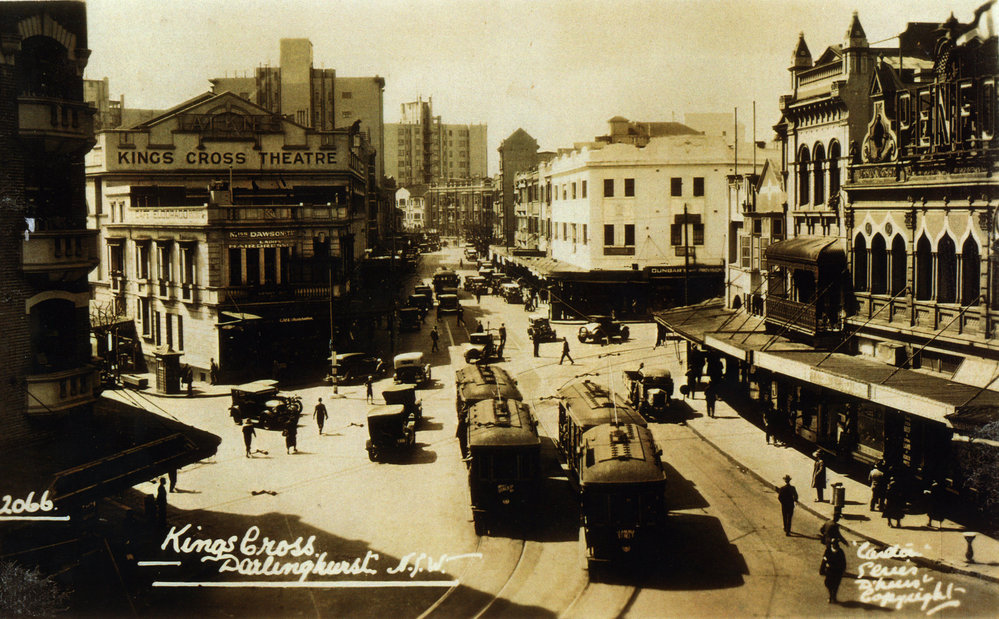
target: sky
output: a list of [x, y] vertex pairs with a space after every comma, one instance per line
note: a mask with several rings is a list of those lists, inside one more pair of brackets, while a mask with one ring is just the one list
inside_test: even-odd
[[552, 150], [608, 133], [606, 121], [616, 115], [643, 121], [683, 121], [684, 113], [737, 111], [751, 136], [755, 100], [757, 139], [770, 139], [779, 116], [777, 101], [789, 88], [788, 66], [800, 31], [816, 59], [827, 46], [841, 43], [855, 9], [871, 44], [896, 36], [909, 21], [943, 22], [952, 12], [959, 21], [968, 23], [984, 0], [257, 0], [87, 0], [90, 59], [84, 76], [93, 80], [108, 77], [112, 98], [124, 95], [126, 107], [165, 109], [210, 89], [208, 79], [225, 75], [250, 75], [258, 65], [279, 66], [279, 38], [310, 38], [316, 67], [335, 68], [338, 76], [384, 76], [384, 122], [398, 122], [402, 102], [432, 97], [434, 112], [446, 123], [487, 123], [489, 172], [497, 171], [499, 142], [520, 127], [535, 137], [542, 150]]

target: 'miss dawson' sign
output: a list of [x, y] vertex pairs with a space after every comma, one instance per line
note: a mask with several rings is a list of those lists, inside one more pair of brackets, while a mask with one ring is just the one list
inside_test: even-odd
[[166, 166], [170, 167], [199, 166], [211, 167], [218, 166], [252, 166], [261, 168], [330, 166], [337, 164], [337, 154], [335, 150], [323, 151], [284, 151], [278, 152], [268, 151], [246, 152], [190, 151], [186, 152], [134, 150], [117, 151], [116, 161], [119, 166]]

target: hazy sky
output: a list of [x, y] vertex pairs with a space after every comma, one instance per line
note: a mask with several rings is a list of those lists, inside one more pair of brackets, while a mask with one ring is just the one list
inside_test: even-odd
[[520, 126], [537, 139], [542, 149], [556, 149], [606, 133], [606, 120], [618, 114], [633, 120], [681, 120], [686, 112], [731, 112], [736, 106], [749, 134], [752, 130], [752, 102], [757, 101], [757, 138], [768, 140], [778, 119], [777, 98], [789, 88], [788, 66], [799, 31], [803, 31], [813, 56], [842, 40], [855, 8], [871, 44], [896, 35], [911, 21], [943, 22], [951, 12], [964, 23], [985, 0], [552, 0], [87, 0], [90, 56], [87, 78], [109, 77], [112, 97], [124, 94], [127, 107], [166, 108], [209, 89], [209, 77], [249, 73], [258, 65], [279, 65], [279, 38], [309, 38], [314, 45], [314, 65], [336, 69], [339, 76], [381, 76], [386, 79], [384, 122], [399, 122], [399, 104], [420, 96], [433, 98], [434, 111], [447, 123], [488, 123], [490, 172], [498, 166], [498, 143]]

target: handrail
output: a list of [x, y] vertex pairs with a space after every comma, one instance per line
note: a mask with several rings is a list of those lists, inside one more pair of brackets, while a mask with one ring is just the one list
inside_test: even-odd
[[837, 350], [850, 339], [856, 335], [865, 327], [883, 310], [891, 305], [891, 302], [895, 300], [896, 298], [909, 290], [910, 286], [906, 284], [900, 292], [890, 298], [888, 303], [885, 304], [867, 319], [863, 324], [858, 327], [849, 335], [843, 338], [841, 342], [824, 356], [816, 365], [816, 367], [831, 356]]

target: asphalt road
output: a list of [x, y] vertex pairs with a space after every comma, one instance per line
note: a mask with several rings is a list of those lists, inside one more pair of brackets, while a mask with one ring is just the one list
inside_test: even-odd
[[[432, 312], [421, 332], [400, 335], [399, 351], [424, 350], [433, 366], [434, 387], [421, 391], [425, 417], [418, 429], [416, 449], [394, 461], [370, 463], [363, 447], [367, 434], [362, 387], [343, 387], [336, 399], [327, 385], [297, 389], [305, 405], [296, 454], [286, 454], [280, 433], [258, 430], [254, 458], [245, 458], [240, 431], [227, 417], [228, 398], [155, 400], [180, 420], [219, 434], [224, 440], [215, 459], [181, 471], [178, 494], [170, 494], [172, 537], [157, 536], [157, 547], [144, 552], [140, 560], [180, 563], [138, 568], [143, 578], [156, 582], [133, 600], [140, 613], [166, 616], [441, 617], [599, 617], [856, 615], [884, 610], [861, 600], [855, 578], [862, 563], [856, 544], [847, 547], [848, 575], [840, 589], [841, 605], [829, 605], [818, 569], [820, 520], [798, 509], [792, 537], [784, 536], [775, 493], [699, 438], [687, 425], [651, 423], [667, 464], [671, 517], [667, 540], [657, 563], [639, 561], [629, 568], [587, 572], [580, 543], [576, 501], [549, 439], [556, 434], [554, 390], [584, 373], [618, 389], [621, 372], [652, 356], [653, 325], [633, 325], [630, 341], [604, 346], [577, 343], [576, 325], [556, 324], [559, 334], [568, 336], [576, 365], [558, 365], [561, 343], [544, 344], [539, 358], [532, 357], [524, 308], [484, 295], [480, 304], [463, 294], [467, 329], [451, 317], [441, 321], [441, 352], [429, 353]], [[509, 331], [504, 366], [515, 375], [539, 418], [544, 445], [546, 479], [542, 502], [529, 517], [476, 537], [471, 519], [465, 469], [456, 444], [453, 373], [475, 320]], [[964, 589], [953, 596], [960, 604], [935, 613], [986, 616], [995, 607], [996, 585], [920, 568], [917, 576]], [[275, 576], [221, 570], [230, 567], [251, 571], [268, 560], [298, 571], [324, 553], [329, 572], [300, 579], [294, 572]], [[309, 416], [318, 396], [329, 404], [331, 418], [322, 437]], [[457, 264], [457, 251], [424, 256], [420, 276], [428, 276], [442, 259]], [[679, 357], [674, 349], [657, 349], [657, 360], [679, 369]], [[906, 572], [906, 564], [884, 558], [874, 563]], [[917, 603], [894, 613], [907, 616], [926, 614]], [[912, 574], [897, 575], [889, 580], [903, 584]], [[797, 480], [800, 495], [805, 496], [806, 480]], [[388, 379], [375, 384], [375, 393], [392, 382]]]

